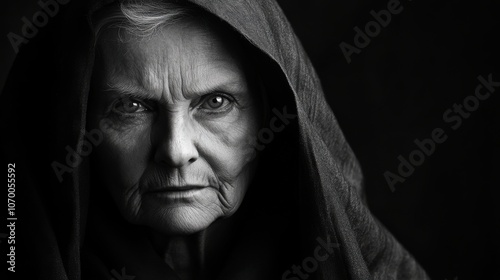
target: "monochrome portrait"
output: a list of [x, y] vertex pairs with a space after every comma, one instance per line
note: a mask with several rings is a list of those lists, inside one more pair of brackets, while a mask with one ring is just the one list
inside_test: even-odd
[[94, 280], [125, 279], [221, 280], [308, 279], [483, 279], [498, 263], [498, 206], [498, 176], [494, 176], [500, 153], [498, 43], [490, 38], [498, 34], [498, 18], [488, 3], [436, 4], [398, 0], [352, 3], [345, 1], [208, 0], [41, 0], [24, 7], [12, 3], [5, 12], [4, 56], [9, 58], [2, 70], [2, 158], [7, 169], [5, 229], [0, 230], [6, 279]]

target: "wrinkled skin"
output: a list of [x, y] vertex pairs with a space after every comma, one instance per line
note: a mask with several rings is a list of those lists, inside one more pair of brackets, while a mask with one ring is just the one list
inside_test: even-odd
[[194, 233], [206, 228], [217, 219], [230, 216], [237, 210], [243, 199], [256, 167], [256, 152], [250, 141], [258, 132], [260, 120], [260, 103], [254, 90], [238, 42], [231, 40], [218, 28], [191, 21], [162, 27], [160, 31], [147, 38], [141, 38], [122, 32], [119, 39], [117, 29], [111, 29], [102, 34], [99, 43], [99, 58], [97, 64], [97, 86], [92, 90], [90, 126], [99, 128], [105, 137], [96, 152], [100, 180], [108, 189], [119, 210], [126, 220], [134, 224], [145, 225], [165, 234], [180, 235]]

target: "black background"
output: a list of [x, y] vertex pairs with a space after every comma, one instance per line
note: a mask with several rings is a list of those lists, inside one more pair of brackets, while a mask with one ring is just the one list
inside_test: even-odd
[[[326, 96], [363, 168], [369, 205], [376, 216], [419, 261], [433, 279], [498, 279], [500, 223], [499, 215], [500, 133], [500, 87], [486, 100], [455, 130], [443, 118], [443, 113], [457, 104], [462, 104], [465, 97], [473, 95], [480, 75], [486, 78], [492, 72], [494, 81], [500, 81], [499, 57], [500, 41], [499, 9], [495, 9], [493, 1], [476, 1], [472, 2], [405, 0], [400, 1], [403, 10], [392, 18], [359, 54], [353, 54], [351, 63], [347, 62], [339, 46], [342, 41], [354, 46], [354, 27], [364, 28], [367, 23], [374, 20], [369, 11], [386, 9], [388, 1], [281, 0], [279, 1], [310, 57], [322, 81]], [[0, 42], [0, 87], [4, 83], [15, 54], [7, 38], [8, 32], [21, 33], [21, 17], [31, 18], [39, 8], [35, 0], [6, 1], [1, 5]], [[416, 147], [413, 140], [430, 138], [434, 128], [442, 128], [448, 137], [445, 142], [436, 145], [436, 150], [402, 183], [396, 184], [394, 193], [384, 178], [384, 172], [389, 171], [397, 174], [399, 154], [406, 158]]]

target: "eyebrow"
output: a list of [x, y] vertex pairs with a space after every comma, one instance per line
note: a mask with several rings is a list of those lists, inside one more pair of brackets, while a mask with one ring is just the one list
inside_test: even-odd
[[[197, 86], [192, 90], [184, 94], [189, 97], [197, 97], [212, 93], [221, 92], [229, 93], [237, 95], [245, 93], [248, 89], [248, 88], [244, 86], [245, 83], [239, 79], [226, 79], [222, 78], [215, 81], [212, 79], [213, 84], [207, 86], [205, 85]], [[131, 83], [109, 82], [106, 85], [105, 91], [116, 93], [121, 95], [125, 95], [137, 98], [149, 100], [153, 100], [158, 101], [162, 96], [157, 94], [146, 89], [141, 86]]]
[[120, 83], [116, 83], [108, 82], [106, 85], [105, 91], [107, 91], [120, 94], [121, 95], [125, 95], [137, 98], [152, 100], [157, 100], [159, 99], [157, 95], [139, 86], [128, 83], [126, 84]]

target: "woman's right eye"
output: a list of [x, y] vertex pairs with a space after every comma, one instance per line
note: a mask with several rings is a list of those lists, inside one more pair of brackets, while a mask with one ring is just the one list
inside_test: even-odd
[[142, 102], [138, 100], [131, 98], [124, 98], [115, 102], [112, 107], [112, 111], [119, 114], [136, 114], [143, 113], [151, 111], [151, 108]]

